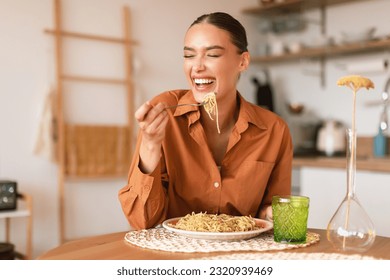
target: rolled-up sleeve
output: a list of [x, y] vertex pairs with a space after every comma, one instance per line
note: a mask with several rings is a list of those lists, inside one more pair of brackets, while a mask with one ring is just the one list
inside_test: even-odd
[[165, 219], [166, 215], [167, 204], [166, 191], [162, 184], [161, 175], [161, 169], [162, 165], [161, 161], [153, 172], [149, 174], [144, 174], [139, 168], [139, 149], [141, 136], [137, 139], [137, 144], [133, 160], [130, 167], [128, 179], [128, 184], [119, 190], [118, 196], [124, 213], [130, 225], [135, 229], [142, 229], [152, 227], [160, 223]]

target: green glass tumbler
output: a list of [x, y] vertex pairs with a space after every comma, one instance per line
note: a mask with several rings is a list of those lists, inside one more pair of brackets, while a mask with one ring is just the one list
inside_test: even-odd
[[304, 196], [287, 195], [285, 196], [274, 196], [272, 200], [272, 205], [274, 229], [274, 241], [282, 243], [288, 243], [297, 244], [306, 242], [307, 229], [307, 225], [309, 209], [309, 198]]

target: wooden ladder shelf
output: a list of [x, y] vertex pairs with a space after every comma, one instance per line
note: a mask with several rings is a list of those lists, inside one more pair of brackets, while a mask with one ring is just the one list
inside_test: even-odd
[[[61, 12], [61, 0], [54, 0], [54, 12], [55, 26], [54, 30], [45, 29], [44, 32], [55, 37], [56, 83], [56, 92], [57, 124], [58, 140], [57, 138], [59, 174], [58, 175], [60, 230], [60, 243], [66, 242], [65, 203], [65, 182], [67, 178], [101, 178], [122, 177], [126, 176], [130, 161], [134, 126], [133, 90], [134, 86], [132, 67], [132, 45], [137, 44], [131, 39], [130, 24], [130, 12], [128, 7], [123, 7], [123, 38], [119, 38], [74, 32], [67, 31], [63, 30]], [[64, 97], [66, 93], [63, 86], [64, 81], [69, 82], [98, 83], [125, 85], [127, 101], [126, 107], [127, 121], [126, 126], [88, 126], [68, 125], [64, 119]], [[84, 40], [90, 40], [123, 45], [125, 56], [125, 79], [119, 79], [72, 75], [63, 72], [63, 40], [69, 37]], [[92, 148], [100, 147], [110, 145], [108, 150], [113, 159], [118, 155], [122, 158], [110, 163], [115, 166], [111, 169], [100, 166], [95, 160], [99, 160], [98, 152]], [[87, 136], [104, 141], [110, 141], [101, 145], [97, 144], [93, 145], [88, 143], [77, 143], [76, 139], [86, 138]], [[80, 149], [84, 149], [89, 157], [89, 166], [83, 168], [78, 162], [78, 158], [81, 154]], [[116, 139], [108, 139], [108, 135], [117, 135]], [[113, 155], [113, 145], [117, 145], [115, 152]], [[72, 149], [72, 145], [76, 145], [76, 149]], [[100, 163], [102, 163], [102, 156], [100, 156]]]

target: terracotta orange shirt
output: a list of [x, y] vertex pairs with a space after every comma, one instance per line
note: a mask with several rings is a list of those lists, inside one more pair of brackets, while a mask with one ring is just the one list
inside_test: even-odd
[[[149, 228], [157, 225], [166, 219], [174, 217], [180, 217], [192, 212], [223, 213], [234, 215], [250, 215], [254, 217], [259, 217], [262, 209], [271, 204], [272, 196], [278, 194], [289, 194], [291, 190], [291, 175], [293, 148], [290, 133], [286, 124], [280, 117], [273, 113], [248, 102], [237, 92], [240, 105], [239, 116], [231, 134], [225, 156], [220, 167], [216, 165], [207, 143], [204, 130], [200, 121], [200, 112], [198, 107], [190, 106], [178, 107], [169, 112], [170, 119], [167, 126], [165, 139], [162, 146], [162, 156], [158, 167], [150, 174], [143, 174], [138, 167], [139, 161], [139, 150], [142, 133], [139, 134], [133, 160], [129, 171], [128, 184], [119, 191], [119, 197], [124, 213], [133, 229]], [[162, 101], [169, 106], [182, 103], [196, 103], [190, 90], [177, 90], [163, 93], [152, 100], [152, 105]]]

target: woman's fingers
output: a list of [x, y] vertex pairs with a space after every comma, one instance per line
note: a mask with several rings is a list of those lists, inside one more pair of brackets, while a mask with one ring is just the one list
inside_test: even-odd
[[165, 108], [165, 104], [159, 102], [156, 106], [151, 105], [148, 101], [142, 105], [135, 113], [135, 117], [139, 124], [139, 126], [144, 133], [144, 135], [148, 140], [157, 141], [162, 141], [165, 133], [165, 128], [168, 121], [168, 114]]
[[151, 134], [155, 134], [165, 130], [165, 126], [168, 120], [168, 113], [164, 110], [154, 117], [152, 121], [147, 123], [149, 124], [144, 129], [146, 133]]
[[150, 109], [147, 113], [145, 117], [144, 116], [144, 121], [149, 124], [153, 122], [162, 112], [166, 113], [165, 106], [164, 104], [160, 103]]
[[139, 122], [143, 121], [147, 114], [153, 107], [148, 100], [147, 102], [140, 106], [135, 113], [135, 119]]

